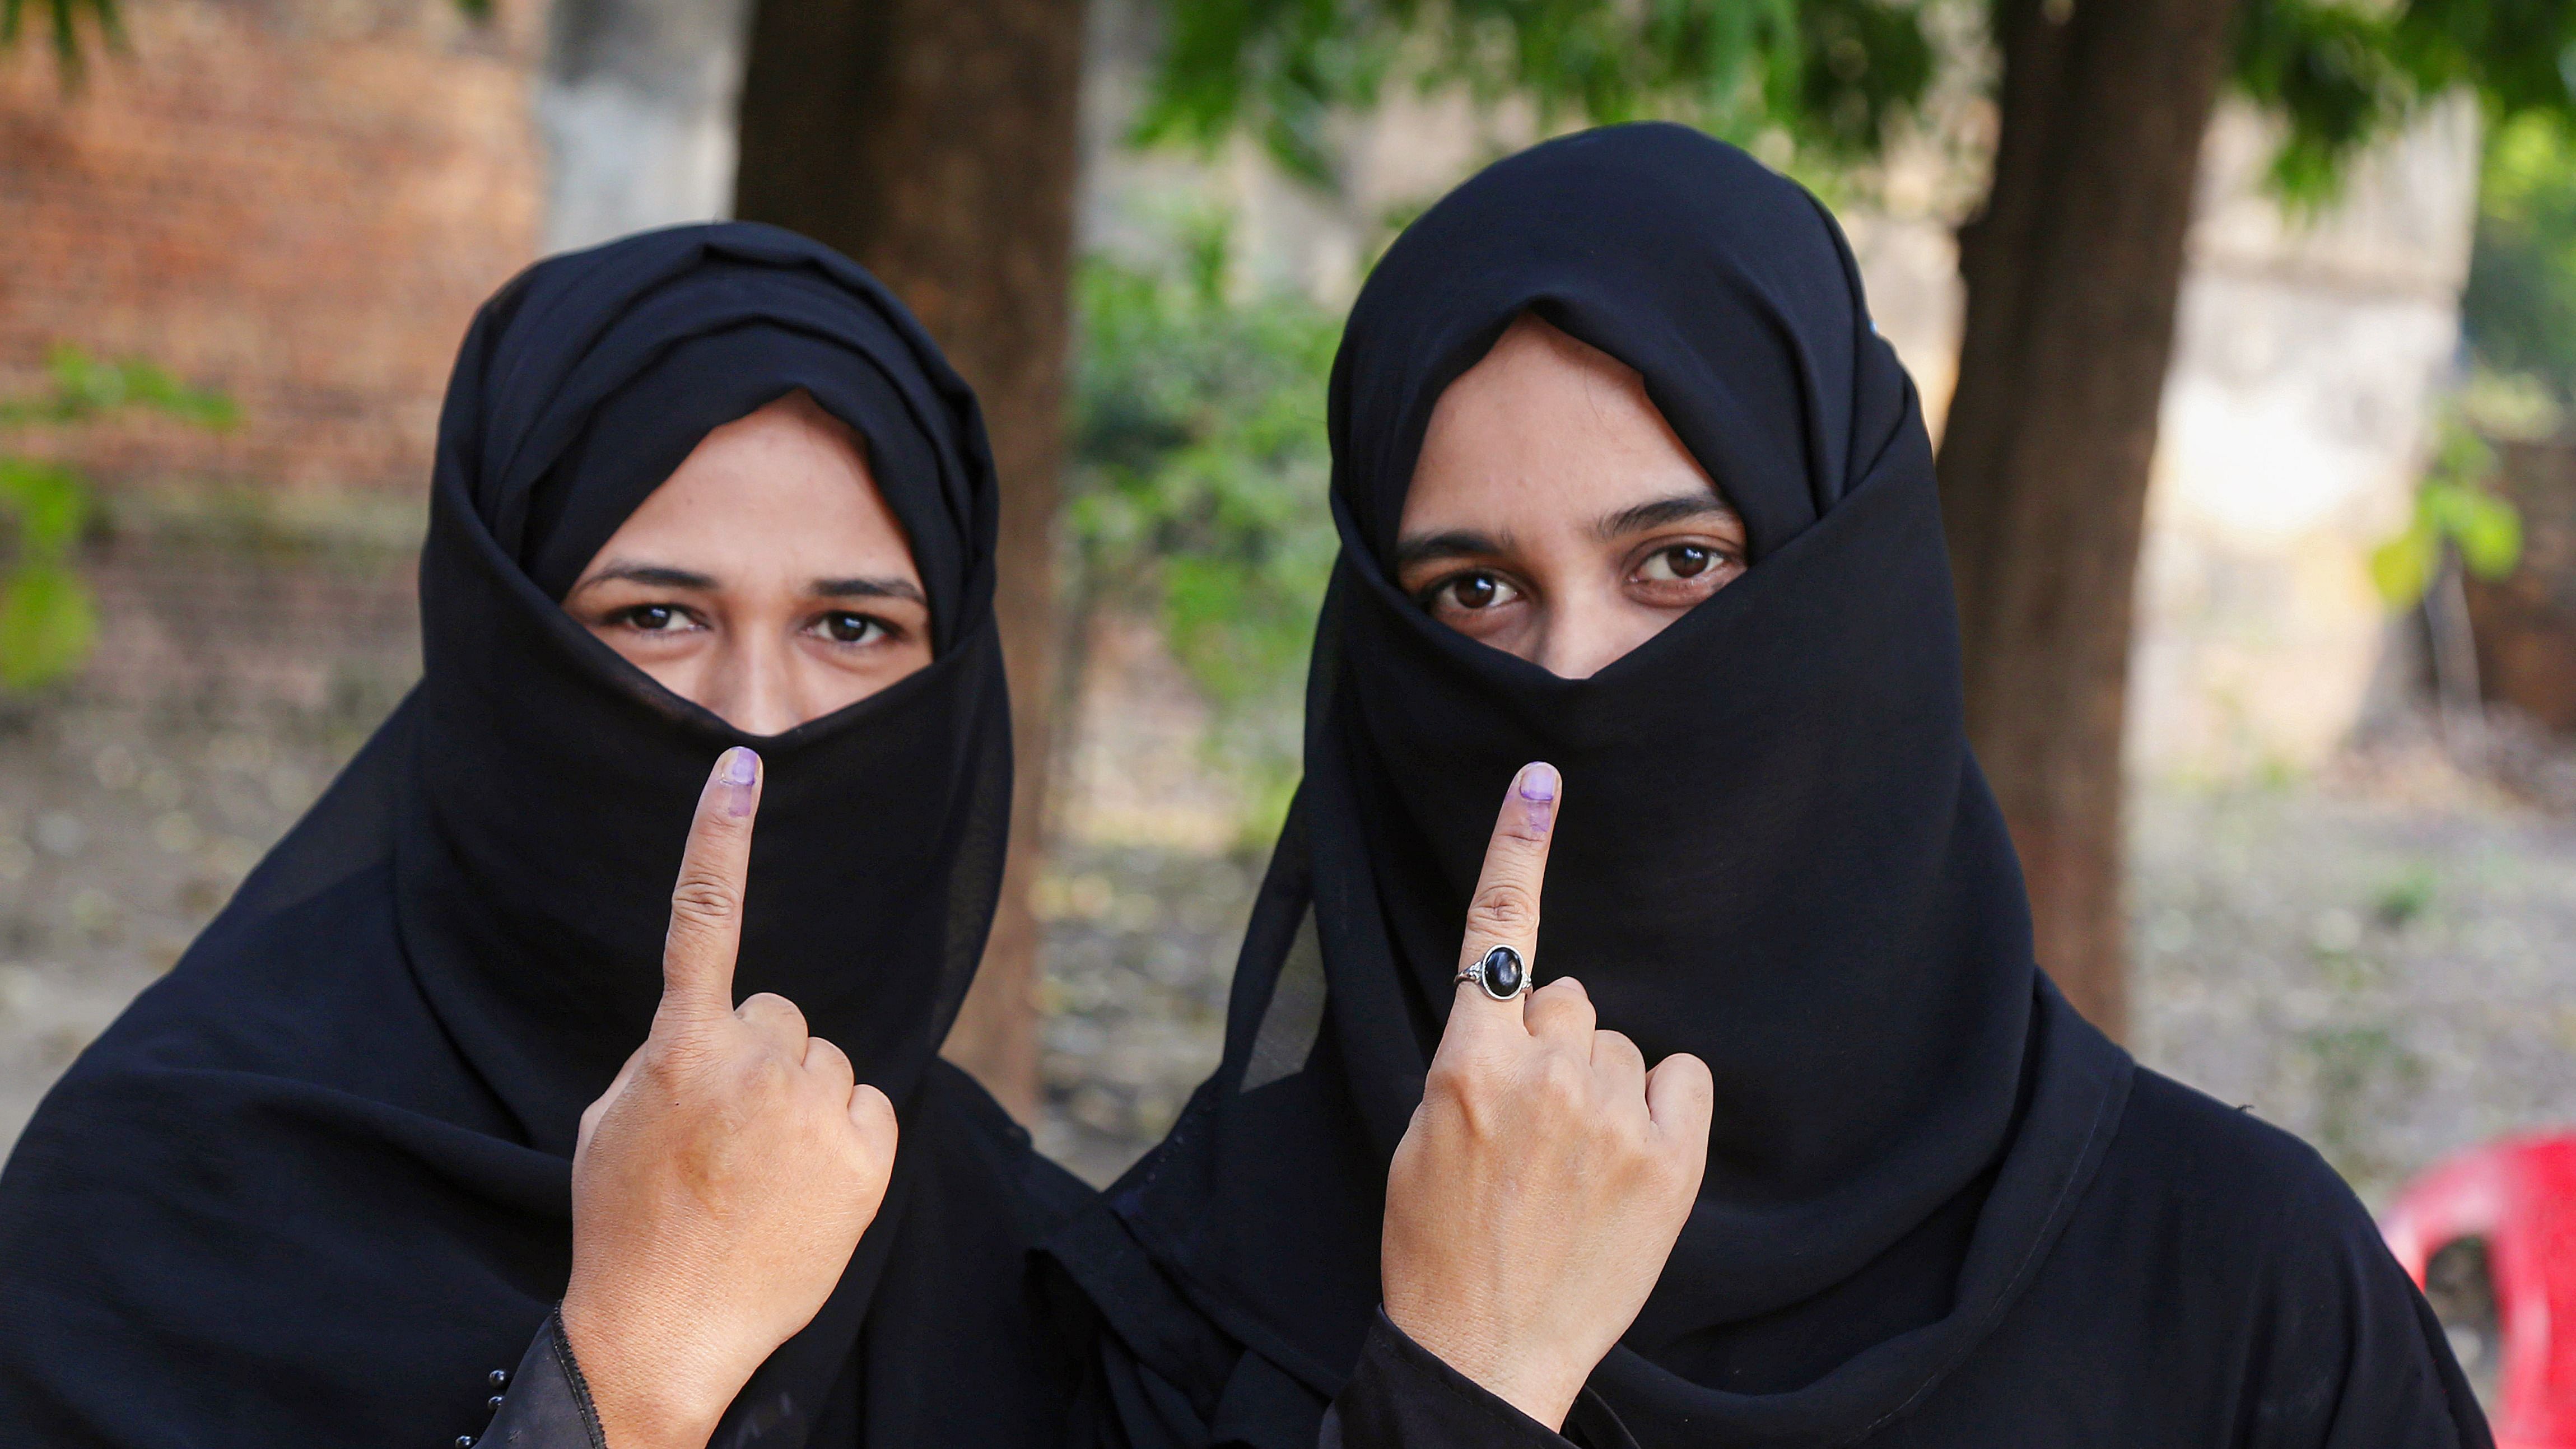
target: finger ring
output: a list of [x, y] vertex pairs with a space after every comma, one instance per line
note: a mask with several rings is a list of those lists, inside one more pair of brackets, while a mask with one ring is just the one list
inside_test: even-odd
[[1460, 971], [1455, 979], [1459, 982], [1473, 982], [1490, 998], [1497, 1001], [1508, 1001], [1526, 993], [1530, 987], [1529, 973], [1519, 952], [1508, 946], [1496, 946], [1477, 961]]

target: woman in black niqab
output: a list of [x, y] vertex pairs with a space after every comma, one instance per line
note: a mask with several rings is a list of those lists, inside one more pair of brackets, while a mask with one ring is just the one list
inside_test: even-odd
[[[755, 1374], [712, 1441], [719, 1446], [1038, 1442], [1058, 1421], [1023, 1268], [1030, 1235], [1081, 1194], [968, 1078], [935, 1057], [981, 954], [1001, 868], [1010, 784], [1007, 704], [992, 612], [996, 485], [975, 401], [901, 305], [846, 258], [776, 228], [730, 223], [657, 232], [535, 265], [486, 305], [465, 340], [442, 416], [422, 577], [424, 679], [177, 966], [72, 1067], [19, 1143], [0, 1193], [0, 1439], [117, 1447], [455, 1443], [483, 1432], [500, 1385], [564, 1292], [570, 1244], [569, 1166], [581, 1114], [648, 1032], [683, 836], [711, 762], [731, 745], [754, 743], [766, 764], [736, 985], [786, 996], [895, 1103], [903, 1136], [884, 1205], [823, 1311]], [[911, 548], [931, 614], [933, 663], [849, 707], [757, 741], [623, 661], [557, 603], [601, 545], [710, 431], [799, 390], [852, 429]]]
[[[1547, 870], [1537, 972], [1580, 977], [1600, 1017], [1655, 1059], [1687, 1051], [1712, 1069], [1716, 1097], [1705, 1180], [1653, 1295], [1591, 1379], [1563, 1432], [1593, 1449], [1884, 1444], [2482, 1444], [2485, 1430], [2433, 1321], [2341, 1181], [2297, 1141], [2145, 1070], [2072, 1012], [2038, 968], [2013, 847], [1963, 736], [1957, 632], [1928, 441], [1912, 384], [1870, 323], [1850, 248], [1817, 202], [1731, 147], [1678, 127], [1645, 124], [1556, 140], [1493, 166], [1427, 212], [1385, 255], [1356, 303], [1331, 382], [1332, 506], [1343, 545], [1319, 629], [1308, 699], [1306, 774], [1246, 934], [1221, 1064], [1162, 1145], [1049, 1247], [1107, 1330], [1092, 1387], [1103, 1443], [1279, 1446], [1563, 1442], [1406, 1338], [1377, 1309], [1387, 1165], [1412, 1118], [1454, 994], [1461, 929], [1497, 801], [1525, 761], [1553, 762], [1567, 791]], [[1396, 533], [1434, 406], [1526, 314], [1624, 363], [1747, 527], [1747, 573], [1590, 678], [1566, 679], [1440, 625], [1396, 586]]]

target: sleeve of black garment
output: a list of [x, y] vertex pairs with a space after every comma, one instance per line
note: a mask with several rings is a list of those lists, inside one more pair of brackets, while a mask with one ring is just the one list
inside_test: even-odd
[[512, 1376], [491, 1424], [475, 1444], [482, 1449], [608, 1449], [587, 1384], [563, 1333], [559, 1312], [549, 1316]]
[[1572, 1449], [1571, 1442], [1472, 1381], [1396, 1328], [1381, 1309], [1367, 1338], [1354, 1375], [1326, 1413], [1319, 1437], [1319, 1449], [1466, 1449]]
[[2433, 1311], [2389, 1250], [2363, 1206], [2334, 1174], [2320, 1162], [2307, 1182], [2284, 1185], [2281, 1226], [2272, 1236], [2271, 1262], [2257, 1316], [2243, 1443], [2259, 1449], [2493, 1449], [2490, 1430]]

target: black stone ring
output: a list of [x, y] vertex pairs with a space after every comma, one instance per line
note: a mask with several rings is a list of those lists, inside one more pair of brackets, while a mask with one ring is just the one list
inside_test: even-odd
[[1457, 982], [1472, 982], [1491, 999], [1498, 1001], [1513, 1000], [1530, 990], [1529, 973], [1521, 955], [1511, 946], [1497, 946], [1457, 975]]

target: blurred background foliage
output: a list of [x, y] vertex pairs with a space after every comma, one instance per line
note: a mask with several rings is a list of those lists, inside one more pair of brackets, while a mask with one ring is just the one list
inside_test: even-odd
[[2455, 550], [2465, 569], [2479, 578], [2498, 581], [2512, 573], [2522, 554], [2523, 528], [2519, 511], [2492, 489], [2498, 463], [2494, 448], [2459, 411], [2441, 422], [2432, 459], [2418, 490], [2408, 527], [2373, 552], [2369, 561], [2370, 574], [2383, 599], [2396, 609], [2417, 605], [2438, 578], [2447, 550]]
[[[9, 554], [0, 568], [0, 688], [18, 691], [37, 689], [69, 675], [85, 660], [96, 635], [96, 609], [73, 555], [94, 514], [91, 489], [80, 472], [58, 463], [0, 452], [0, 521], [9, 529]], [[0, 400], [0, 436], [13, 429], [77, 427], [132, 408], [154, 412], [197, 426], [224, 430], [238, 420], [232, 403], [221, 395], [188, 387], [149, 363], [100, 361], [75, 348], [60, 347], [48, 359], [49, 387], [33, 397]]]
[[[1895, 131], [1916, 119], [1946, 67], [1967, 67], [1982, 85], [1993, 67], [1985, 46], [2011, 12], [2029, 4], [2062, 21], [2073, 0], [1457, 0], [1194, 0], [1170, 7], [1170, 31], [1137, 138], [1209, 146], [1237, 131], [1255, 135], [1294, 174], [1325, 184], [1335, 175], [1331, 120], [1337, 111], [1376, 107], [1391, 84], [1464, 91], [1486, 105], [1513, 97], [1534, 106], [1541, 129], [1655, 117], [1683, 121], [1760, 149], [1773, 164], [1821, 173], [1876, 155]], [[2474, 91], [2495, 124], [2533, 115], [2576, 119], [2569, 72], [2576, 49], [2576, 6], [2552, 0], [2243, 0], [2232, 63], [2233, 87], [2284, 123], [2273, 179], [2284, 196], [2315, 205], [2333, 198], [2346, 160], [2448, 94]]]
[[[38, 0], [42, 20], [61, 78], [67, 87], [77, 85], [83, 71], [84, 59], [81, 33], [85, 20], [108, 49], [123, 49], [126, 40], [115, 0]], [[0, 46], [14, 45], [27, 25], [28, 0], [0, 0]]]
[[2524, 379], [2562, 406], [2576, 395], [2576, 128], [2547, 115], [2528, 115], [2495, 128], [2487, 139], [2471, 268], [2462, 301], [2464, 333], [2479, 365], [2498, 374]]
[[1073, 560], [1069, 619], [1077, 630], [1103, 607], [1141, 610], [1159, 619], [1179, 661], [1214, 707], [1210, 746], [1251, 791], [1246, 834], [1266, 838], [1277, 826], [1298, 772], [1303, 666], [1337, 543], [1322, 501], [1329, 479], [1323, 398], [1340, 327], [1336, 314], [1301, 293], [1279, 289], [1239, 295], [1232, 283], [1232, 219], [1219, 212], [1177, 219], [1164, 260], [1143, 265], [1100, 257], [1088, 258], [1078, 274], [1073, 446], [1064, 517]]
[[2492, 126], [2505, 130], [2524, 120], [2575, 121], [2576, 9], [2560, 0], [2403, 0], [2396, 4], [2332, 0], [2249, 0], [2240, 10], [2233, 80], [2242, 93], [2284, 118], [2286, 138], [2275, 162], [2274, 182], [2287, 197], [2314, 202], [2332, 198], [2345, 160], [2358, 149], [2396, 130], [2425, 105], [2461, 91], [2477, 94]]
[[1829, 155], [1873, 152], [1892, 118], [1919, 104], [1934, 76], [1935, 52], [1921, 5], [1880, 0], [1664, 0], [1641, 6], [1609, 0], [1196, 0], [1170, 9], [1170, 31], [1151, 99], [1137, 121], [1140, 140], [1210, 144], [1239, 129], [1256, 134], [1290, 173], [1322, 183], [1335, 173], [1329, 122], [1339, 109], [1374, 107], [1396, 80], [1430, 90], [1460, 87], [1487, 105], [1514, 96], [1535, 105], [1542, 129], [1577, 121], [1604, 123], [1655, 117], [1685, 121], [1743, 143], [1774, 127]]

